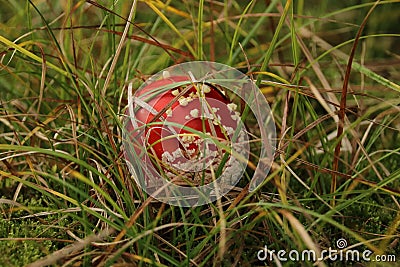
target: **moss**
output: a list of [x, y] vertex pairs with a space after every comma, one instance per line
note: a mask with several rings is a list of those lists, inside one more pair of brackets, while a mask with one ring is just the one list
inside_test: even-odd
[[3, 251], [0, 255], [0, 266], [23, 266], [49, 253], [49, 251], [53, 251], [55, 247], [54, 242], [44, 237], [39, 237], [44, 229], [44, 225], [40, 225], [39, 221], [28, 220], [14, 221], [0, 218], [0, 251]]
[[[0, 217], [0, 267], [7, 266], [24, 266], [61, 248], [67, 243], [59, 240], [67, 240], [71, 238], [66, 233], [66, 228], [69, 229], [72, 221], [70, 217], [59, 214], [51, 214], [46, 216], [25, 218], [21, 217], [30, 214], [23, 210], [19, 210], [12, 213], [12, 218], [8, 213], [4, 216]], [[22, 200], [22, 204], [32, 211], [45, 204], [42, 198], [36, 199]]]

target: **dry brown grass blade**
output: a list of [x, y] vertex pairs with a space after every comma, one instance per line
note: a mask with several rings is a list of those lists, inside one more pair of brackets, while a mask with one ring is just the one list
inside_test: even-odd
[[41, 57], [42, 57], [42, 61], [41, 65], [42, 65], [41, 71], [42, 69], [41, 75], [39, 91], [39, 95], [37, 109], [36, 119], [37, 119], [40, 113], [41, 104], [43, 100], [43, 95], [45, 84], [45, 79], [47, 71], [47, 68], [45, 54], [43, 48], [40, 44], [37, 44], [38, 48], [39, 46]]
[[[136, 24], [138, 23], [131, 22], [132, 25], [143, 33], [151, 39], [151, 40], [145, 38], [138, 35], [127, 35], [127, 39], [135, 40], [155, 46], [160, 47], [166, 51], [168, 50], [176, 53], [193, 60], [195, 58], [188, 52], [180, 49], [158, 41], [152, 36], [147, 33], [141, 28], [141, 24]], [[121, 36], [123, 35], [123, 32], [108, 29], [104, 28], [101, 28], [101, 25], [75, 25], [68, 27], [56, 27], [51, 29], [54, 31], [60, 31], [58, 30], [66, 31], [70, 30], [70, 31], [82, 29], [91, 29], [103, 32], [110, 33]], [[121, 26], [125, 26], [127, 24], [118, 24], [118, 23], [113, 26], [117, 27]], [[35, 30], [39, 30], [47, 29], [42, 27]], [[117, 16], [123, 19], [126, 21], [126, 19], [120, 16]], [[82, 69], [78, 66], [76, 66], [76, 69]], [[3, 51], [0, 55], [7, 53]], [[3, 69], [5, 66], [0, 65]], [[110, 10], [111, 13], [115, 14]]]
[[[135, 35], [129, 35], [125, 38], [135, 40], [145, 43], [155, 46], [160, 47], [165, 50], [169, 50], [176, 53], [193, 60], [194, 59], [193, 55], [188, 52], [185, 51], [174, 47], [167, 44], [162, 43], [157, 41], [151, 40]], [[107, 32], [112, 33], [117, 35], [122, 36], [123, 33], [116, 31], [105, 29], [98, 29], [105, 32]]]
[[[177, 62], [177, 59], [167, 50], [169, 49], [165, 49], [159, 41], [154, 37], [150, 34], [148, 33], [136, 24], [134, 22], [130, 21], [116, 13], [109, 9], [99, 4], [94, 1], [88, 0], [85, 1], [93, 5], [114, 15], [131, 24], [137, 29], [143, 33], [151, 39], [160, 47], [164, 48], [164, 50], [170, 57], [174, 62]], [[193, 56], [192, 59], [194, 58]]]
[[213, 63], [215, 60], [215, 44], [214, 27], [214, 18], [213, 14], [214, 2], [213, 0], [210, 0], [210, 7], [209, 5], [210, 13], [210, 59]]
[[[398, 211], [396, 216], [392, 222], [389, 226], [387, 231], [386, 234], [388, 237], [389, 238], [385, 238], [380, 242], [379, 247], [382, 251], [385, 251], [389, 245], [390, 239], [391, 241], [391, 237], [396, 234], [396, 233], [400, 227], [400, 211]], [[396, 238], [393, 242], [395, 242]], [[398, 237], [397, 240], [399, 240]]]
[[[62, 249], [55, 252], [49, 255], [44, 258], [34, 262], [26, 267], [38, 267], [51, 265], [64, 258], [69, 257], [73, 253], [82, 250], [86, 246], [90, 245], [94, 242], [100, 241], [109, 236], [115, 233], [115, 229], [105, 229], [96, 235], [92, 235], [82, 240]], [[145, 209], [155, 198], [149, 197], [142, 204], [135, 212], [130, 219], [126, 224], [124, 229], [120, 232], [114, 240], [112, 244], [103, 255], [105, 257], [111, 253], [114, 249], [117, 243], [125, 236], [127, 229], [133, 226], [133, 225]], [[98, 266], [102, 265], [107, 258], [101, 258], [102, 262], [98, 263]]]
[[81, 250], [85, 247], [89, 245], [94, 242], [100, 241], [107, 237], [115, 232], [115, 230], [113, 229], [104, 229], [106, 230], [102, 230], [99, 234], [95, 234], [88, 237], [82, 240], [83, 241], [76, 242], [47, 256], [44, 258], [36, 261], [26, 266], [27, 267], [39, 267], [48, 266], [56, 264], [59, 260], [63, 259], [69, 256], [73, 253]]
[[[334, 172], [338, 171], [341, 146], [342, 140], [342, 136], [344, 128], [345, 113], [348, 87], [352, 65], [359, 40], [370, 15], [371, 15], [373, 11], [380, 1], [378, 0], [370, 9], [362, 22], [358, 31], [355, 38], [349, 57], [343, 84], [339, 111], [338, 115], [339, 119], [337, 133], [337, 139], [339, 140], [335, 148], [332, 168]], [[335, 173], [332, 174], [331, 189], [330, 194], [335, 194], [337, 186], [337, 177]], [[335, 204], [335, 197], [334, 195], [333, 196], [331, 204], [334, 208]]]
[[[141, 206], [136, 209], [135, 213], [131, 216], [129, 220], [125, 225], [125, 226], [115, 238], [112, 244], [107, 250], [108, 251], [104, 253], [104, 258], [102, 258], [100, 263], [97, 264], [97, 266], [103, 266], [105, 263], [106, 258], [105, 257], [110, 254], [115, 248], [115, 247], [122, 238], [126, 235], [127, 231], [127, 229], [131, 228], [139, 217], [144, 211], [147, 206], [154, 200], [154, 195], [157, 195], [164, 190], [170, 185], [168, 184], [167, 184], [161, 187], [144, 201]], [[171, 182], [174, 183], [174, 179]], [[174, 178], [177, 179], [180, 177], [176, 177], [178, 178]]]
[[[149, 197], [143, 203], [135, 212], [130, 218], [130, 220], [125, 224], [125, 228], [118, 234], [114, 240], [113, 245], [112, 245], [108, 248], [106, 253], [103, 255], [109, 255], [114, 249], [116, 245], [125, 235], [127, 231], [127, 229], [131, 228], [136, 221], [143, 212], [145, 209], [154, 199], [153, 197]], [[103, 264], [98, 264], [101, 265]]]
[[[288, 220], [292, 227], [294, 231], [296, 231], [301, 238], [304, 243], [307, 247], [309, 249], [315, 252], [317, 256], [317, 258], [320, 258], [321, 254], [321, 252], [317, 244], [315, 243], [307, 232], [307, 231], [299, 220], [295, 218], [295, 217], [291, 212], [284, 210], [280, 210], [280, 213]], [[327, 266], [322, 262], [317, 262], [317, 266]]]
[[[165, 244], [170, 247], [177, 253], [186, 258], [188, 257], [179, 247], [174, 245], [170, 242], [159, 235], [160, 234], [154, 233], [154, 237], [156, 238]], [[190, 263], [194, 266], [199, 266], [194, 259], [189, 259]]]
[[137, 1], [135, 0], [134, 0], [131, 6], [131, 7], [124, 30], [119, 43], [116, 50], [110, 67], [106, 77], [102, 91], [102, 96], [105, 97], [106, 91], [111, 80], [111, 78], [115, 68], [118, 61], [119, 56], [125, 43], [126, 38], [128, 34], [129, 29], [136, 9], [136, 5]]
[[[283, 140], [289, 128], [287, 125], [287, 120], [289, 113], [289, 101], [291, 97], [291, 91], [287, 91], [285, 98], [281, 129], [281, 139], [277, 148], [281, 150], [281, 146], [284, 145]], [[274, 180], [276, 184], [281, 200], [283, 204], [288, 204], [287, 197], [286, 177], [286, 173], [282, 171], [281, 176], [275, 176]], [[282, 152], [280, 155], [282, 161], [284, 161], [284, 155]]]

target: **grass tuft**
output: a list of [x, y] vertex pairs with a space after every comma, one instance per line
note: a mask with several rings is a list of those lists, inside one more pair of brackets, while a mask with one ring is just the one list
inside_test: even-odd
[[[400, 261], [400, 119], [399, 2], [394, 0], [369, 2], [351, 1], [211, 1], [30, 1], [0, 0], [0, 189], [0, 266], [220, 266], [332, 266], [357, 265], [354, 261], [345, 262], [324, 257], [318, 262], [284, 260], [277, 258], [257, 259], [258, 252], [266, 246], [272, 251], [313, 250], [318, 254], [325, 250], [336, 249], [340, 241], [347, 240], [347, 249], [372, 250], [371, 260], [385, 255], [389, 262], [361, 261], [362, 266], [393, 266], [395, 256]], [[237, 186], [220, 200], [201, 207], [187, 208], [171, 206], [156, 201], [141, 190], [130, 173], [122, 151], [123, 120], [130, 84], [134, 91], [151, 75], [169, 66], [195, 60], [210, 60], [229, 65], [245, 73], [257, 83], [271, 106], [277, 131], [275, 159], [270, 172], [257, 190], [249, 192], [249, 183], [259, 156], [261, 142], [255, 137], [250, 146], [251, 163]], [[258, 135], [257, 123], [246, 107], [234, 98], [246, 115], [243, 119], [253, 137]]]

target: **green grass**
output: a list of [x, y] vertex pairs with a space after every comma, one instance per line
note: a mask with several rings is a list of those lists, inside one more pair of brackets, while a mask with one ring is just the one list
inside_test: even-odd
[[[374, 2], [362, 1], [266, 1], [200, 1], [132, 1], [67, 1], [2, 1], [0, 18], [0, 266], [42, 266], [40, 259], [57, 266], [281, 266], [313, 266], [310, 262], [258, 261], [257, 252], [265, 246], [275, 250], [335, 249], [337, 240], [343, 238], [358, 251], [371, 250], [376, 255], [396, 255], [400, 260], [400, 107], [400, 68], [398, 16], [400, 5], [397, 1], [380, 1], [367, 20], [356, 47], [350, 74], [346, 76], [346, 69], [358, 31]], [[185, 208], [170, 206], [151, 199], [134, 183], [122, 153], [122, 119], [127, 103], [128, 83], [136, 89], [151, 75], [171, 65], [194, 60], [208, 60], [230, 65], [246, 73], [256, 81], [270, 103], [277, 130], [277, 157], [262, 186], [250, 194], [246, 190], [252, 170], [246, 171], [237, 188], [218, 201], [201, 207]], [[340, 122], [338, 115], [344, 82], [348, 80], [343, 135], [336, 136]], [[346, 266], [353, 263], [324, 260], [320, 266]], [[245, 122], [249, 130], [256, 132], [257, 125], [249, 115]], [[363, 266], [393, 266], [394, 263], [363, 262]], [[252, 145], [253, 163], [257, 163], [258, 145]], [[336, 186], [332, 186], [333, 176], [338, 180]]]

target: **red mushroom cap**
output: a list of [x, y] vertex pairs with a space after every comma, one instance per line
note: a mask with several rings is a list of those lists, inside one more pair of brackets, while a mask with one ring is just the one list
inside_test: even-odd
[[[146, 107], [139, 108], [134, 114], [137, 125], [146, 127], [141, 136], [151, 157], [156, 158], [153, 165], [162, 164], [161, 169], [171, 178], [175, 175], [182, 175], [186, 172], [191, 174], [204, 167], [204, 163], [207, 157], [213, 158], [222, 157], [221, 153], [226, 150], [218, 151], [218, 146], [211, 142], [205, 142], [205, 136], [212, 136], [222, 143], [229, 142], [230, 138], [237, 126], [240, 118], [234, 110], [235, 105], [231, 103], [218, 88], [212, 85], [201, 83], [189, 83], [185, 85], [167, 87], [175, 83], [190, 82], [187, 76], [174, 76], [152, 82], [136, 92], [135, 96], [146, 102]], [[177, 96], [189, 86], [188, 92], [177, 98]], [[220, 161], [214, 161], [218, 168]], [[195, 131], [204, 133], [198, 136]], [[199, 164], [195, 167], [197, 158]], [[164, 111], [163, 115], [157, 114]], [[154, 120], [156, 114], [158, 118]]]

